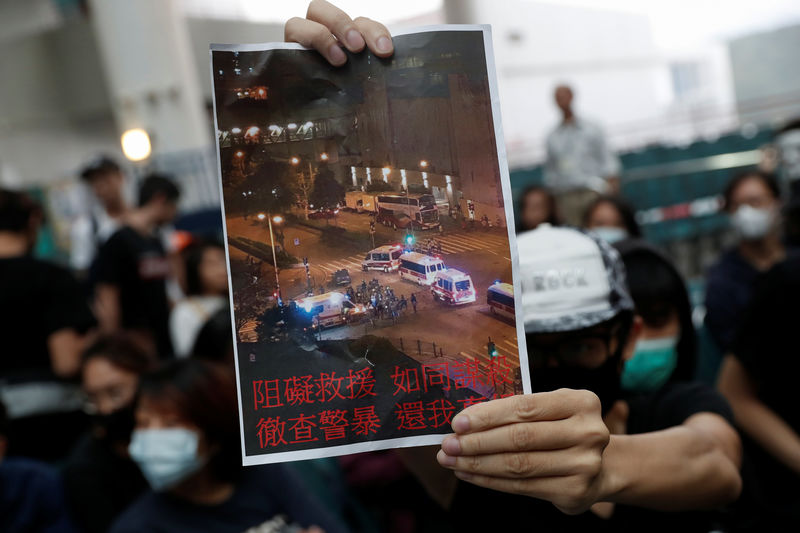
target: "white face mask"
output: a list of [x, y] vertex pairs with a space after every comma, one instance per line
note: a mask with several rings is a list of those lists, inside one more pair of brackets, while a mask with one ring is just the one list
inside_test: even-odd
[[173, 487], [203, 467], [206, 461], [198, 456], [198, 436], [196, 432], [183, 428], [169, 428], [165, 429], [138, 429], [133, 432], [129, 448], [129, 453], [154, 491], [159, 491]]
[[748, 205], [742, 205], [735, 211], [731, 217], [731, 222], [733, 226], [742, 238], [746, 240], [756, 240], [765, 237], [773, 227], [775, 220], [775, 210], [768, 208], [755, 208]]
[[590, 229], [602, 239], [608, 243], [611, 244], [627, 239], [629, 236], [628, 232], [623, 228], [607, 226], [601, 226]]

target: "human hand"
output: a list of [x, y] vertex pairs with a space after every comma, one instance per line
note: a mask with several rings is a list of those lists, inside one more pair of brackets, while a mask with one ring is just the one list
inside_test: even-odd
[[566, 514], [582, 513], [602, 497], [606, 478], [603, 468], [603, 453], [609, 441], [609, 431], [602, 419], [600, 402], [596, 394], [583, 390], [560, 389], [555, 391], [504, 398], [469, 407], [455, 417], [452, 426], [456, 434], [446, 437], [436, 458], [441, 465], [452, 470], [461, 479], [483, 487], [548, 500]]
[[371, 52], [380, 57], [388, 57], [394, 52], [390, 33], [383, 24], [364, 17], [359, 17], [353, 20], [343, 11], [325, 0], [312, 0], [307, 11], [306, 18], [295, 17], [286, 22], [285, 29], [285, 41], [298, 43], [306, 47], [313, 48], [320, 52], [333, 66], [340, 66], [348, 60], [342, 49], [342, 45], [351, 52], [360, 52], [366, 45]]

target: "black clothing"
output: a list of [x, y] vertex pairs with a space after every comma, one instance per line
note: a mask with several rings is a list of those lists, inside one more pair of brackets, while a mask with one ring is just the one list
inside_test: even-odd
[[243, 533], [268, 521], [281, 513], [289, 518], [286, 522], [296, 522], [305, 527], [317, 525], [327, 533], [339, 533], [347, 530], [314, 497], [297, 474], [284, 464], [277, 464], [245, 468], [232, 496], [226, 502], [216, 505], [196, 505], [176, 498], [165, 492], [148, 492], [138, 500], [121, 516], [112, 529], [112, 533], [137, 533], [145, 531], [155, 533], [182, 533], [192, 531], [208, 533]]
[[86, 418], [80, 410], [80, 398], [77, 384], [68, 383], [57, 377], [53, 371], [48, 341], [53, 333], [67, 329], [83, 334], [94, 325], [95, 321], [79, 284], [68, 271], [51, 263], [28, 256], [0, 258], [0, 337], [2, 344], [0, 351], [0, 390], [10, 418], [9, 455], [20, 455], [50, 461], [62, 458], [86, 427]]
[[134, 462], [115, 453], [107, 441], [85, 434], [74, 450], [63, 470], [64, 487], [73, 518], [86, 533], [105, 533], [117, 517], [148, 488], [147, 483]]
[[[711, 513], [690, 512], [676, 513], [665, 513], [617, 504], [610, 520], [601, 519], [589, 511], [573, 516], [563, 514], [549, 502], [528, 497], [503, 493], [482, 488], [460, 481], [451, 511], [457, 530], [472, 531], [518, 531], [527, 530], [539, 532], [627, 532], [707, 532], [713, 529], [714, 517]], [[656, 431], [679, 425], [695, 413], [706, 412], [718, 414], [731, 421], [732, 413], [725, 400], [711, 389], [701, 384], [691, 383], [668, 383], [654, 394], [631, 397], [627, 399], [630, 409], [627, 428], [628, 435]]]
[[122, 328], [126, 329], [147, 331], [152, 334], [161, 358], [173, 355], [168, 329], [169, 315], [169, 306], [166, 288], [166, 281], [170, 274], [170, 265], [161, 241], [158, 237], [144, 235], [129, 227], [123, 227], [113, 234], [100, 250], [98, 260], [97, 283], [114, 285], [118, 288]]
[[[800, 351], [797, 346], [797, 329], [800, 322], [800, 258], [794, 257], [780, 263], [761, 277], [755, 287], [752, 300], [743, 320], [733, 347], [733, 352], [756, 385], [756, 394], [761, 401], [787, 423], [796, 433], [800, 434], [800, 409], [797, 404], [796, 390], [798, 373], [800, 369]], [[743, 443], [747, 462], [743, 471], [745, 495], [755, 507], [757, 523], [753, 531], [800, 531], [800, 476], [781, 463], [748, 436], [743, 434]]]

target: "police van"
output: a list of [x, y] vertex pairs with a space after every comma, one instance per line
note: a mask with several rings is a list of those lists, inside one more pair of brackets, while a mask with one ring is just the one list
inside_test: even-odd
[[326, 328], [340, 325], [358, 318], [367, 310], [363, 305], [352, 303], [344, 294], [334, 291], [318, 295], [301, 298], [294, 300], [298, 308], [303, 310], [311, 316], [314, 326], [321, 328]]
[[515, 309], [513, 285], [506, 283], [496, 282], [487, 289], [487, 302], [491, 313], [513, 319], [515, 316]]
[[449, 268], [436, 273], [434, 281], [431, 286], [431, 289], [434, 300], [443, 301], [450, 304], [457, 305], [476, 302], [476, 292], [470, 276], [465, 273], [453, 268]]
[[415, 252], [407, 252], [400, 256], [400, 264], [399, 271], [401, 279], [408, 279], [416, 282], [421, 285], [431, 285], [434, 281], [436, 273], [446, 270], [445, 264], [441, 258], [427, 255]]
[[363, 271], [374, 270], [381, 270], [385, 272], [394, 271], [400, 267], [400, 258], [403, 253], [403, 248], [399, 245], [387, 245], [376, 248], [367, 253], [361, 264]]

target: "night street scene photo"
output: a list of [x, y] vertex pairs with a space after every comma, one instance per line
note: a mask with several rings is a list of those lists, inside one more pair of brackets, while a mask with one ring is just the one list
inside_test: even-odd
[[502, 180], [508, 173], [498, 155], [499, 109], [493, 112], [486, 53], [487, 30], [473, 27], [455, 30], [429, 30], [395, 36], [393, 56], [383, 60], [367, 52], [350, 55], [344, 67], [332, 68], [319, 54], [290, 45], [213, 46], [212, 59], [218, 141], [234, 319], [245, 464], [333, 455], [363, 450], [433, 443], [449, 432], [453, 415], [471, 404], [523, 392], [512, 283], [512, 257]]

